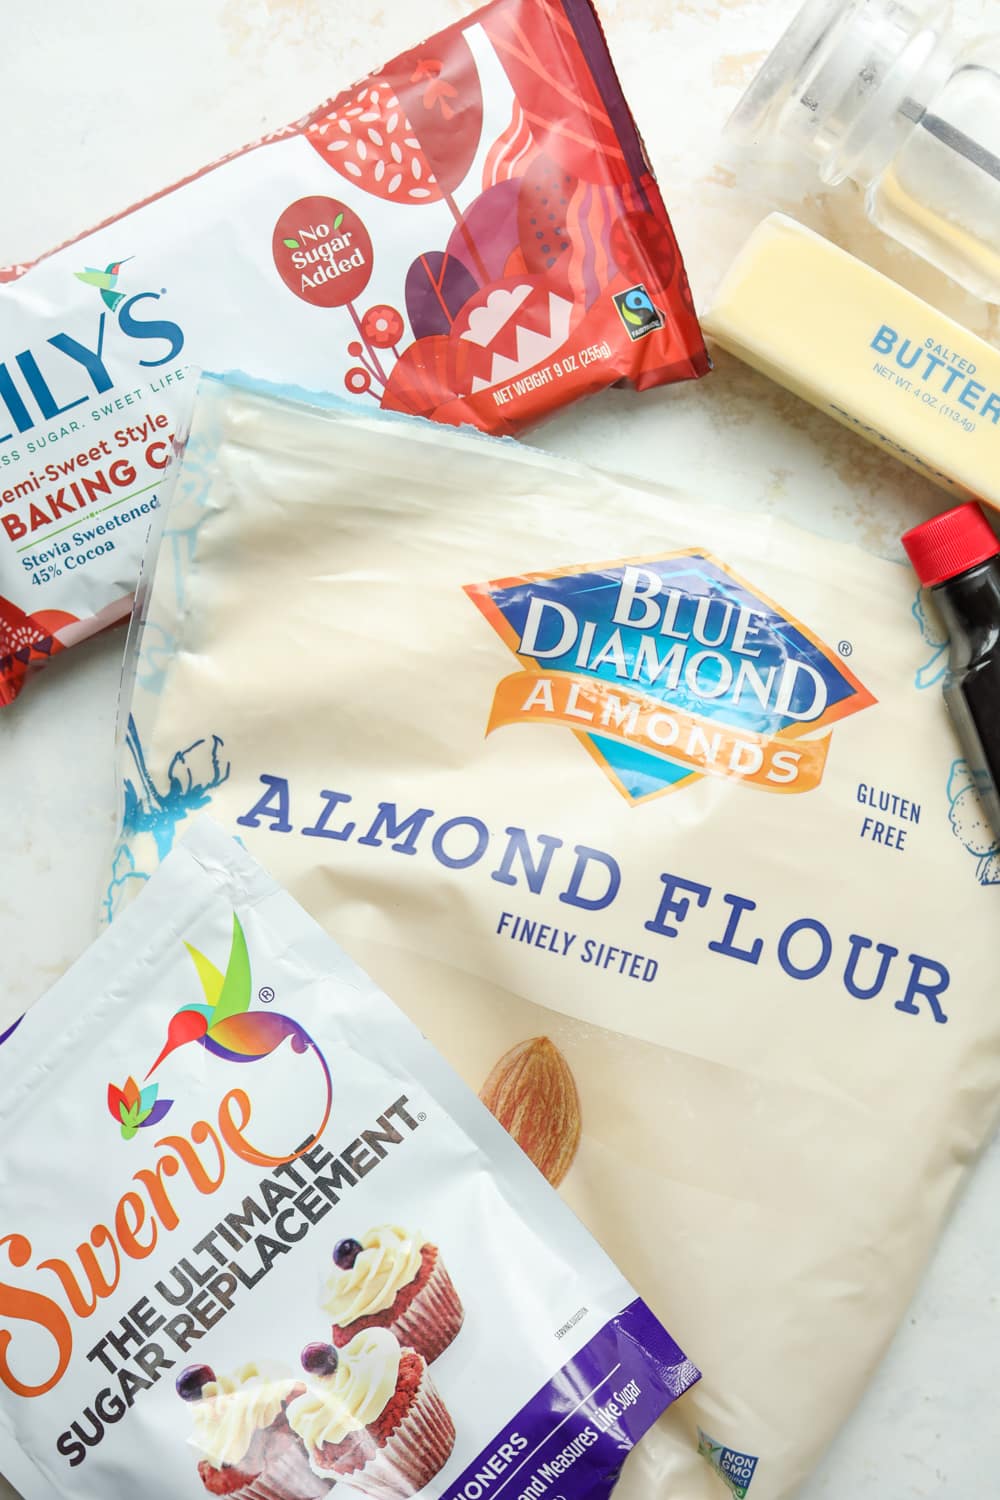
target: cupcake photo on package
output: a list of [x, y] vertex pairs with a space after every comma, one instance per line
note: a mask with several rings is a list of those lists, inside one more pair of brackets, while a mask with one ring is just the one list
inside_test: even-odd
[[566, 1500], [603, 1500], [616, 1487], [627, 1455], [700, 1373], [511, 1137], [394, 1004], [236, 842], [204, 819], [176, 846], [132, 906], [0, 1043], [0, 1471], [27, 1500], [204, 1500], [205, 1494], [235, 1500], [481, 1500], [485, 1474], [502, 1500], [553, 1492]]
[[205, 1491], [237, 1500], [320, 1500], [332, 1487], [311, 1469], [305, 1445], [288, 1423], [288, 1403], [305, 1393], [304, 1385], [276, 1370], [248, 1363], [229, 1375], [218, 1376], [205, 1365], [190, 1366], [175, 1380], [178, 1395], [193, 1406], [191, 1443], [199, 1453], [198, 1469]]
[[350, 1343], [359, 1332], [370, 1328], [388, 1328], [402, 1344], [410, 1346], [430, 1363], [443, 1353], [460, 1331], [465, 1312], [442, 1258], [440, 1250], [418, 1234], [391, 1224], [369, 1230], [360, 1241], [350, 1238], [338, 1242], [333, 1251], [333, 1267], [326, 1283], [323, 1307], [333, 1320], [332, 1339], [337, 1347]]
[[328, 1482], [342, 1479], [375, 1500], [404, 1500], [427, 1486], [447, 1463], [457, 1438], [454, 1423], [433, 1381], [424, 1357], [413, 1349], [401, 1346], [389, 1329], [374, 1327], [357, 1334], [343, 1347], [320, 1343], [307, 1346], [302, 1359], [311, 1376], [310, 1388], [292, 1402], [288, 1412], [289, 1425], [305, 1445], [314, 1472]]

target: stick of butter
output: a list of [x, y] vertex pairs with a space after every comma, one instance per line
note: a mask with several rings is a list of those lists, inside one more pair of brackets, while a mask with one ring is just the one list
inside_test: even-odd
[[855, 257], [784, 215], [772, 214], [753, 233], [728, 273], [703, 326], [724, 348], [948, 489], [1000, 505], [1000, 351]]

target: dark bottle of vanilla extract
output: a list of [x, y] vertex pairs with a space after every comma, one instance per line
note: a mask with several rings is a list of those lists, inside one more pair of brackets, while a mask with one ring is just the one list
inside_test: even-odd
[[978, 503], [969, 502], [941, 514], [904, 534], [902, 542], [922, 585], [929, 589], [949, 636], [950, 655], [943, 693], [983, 808], [995, 835], [1000, 839], [1000, 591], [1000, 544]]

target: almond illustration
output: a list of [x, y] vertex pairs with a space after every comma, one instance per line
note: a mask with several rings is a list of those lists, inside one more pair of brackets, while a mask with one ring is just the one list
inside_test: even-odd
[[518, 1044], [503, 1055], [495, 1065], [480, 1092], [480, 1098], [553, 1186], [560, 1184], [571, 1166], [579, 1144], [581, 1129], [581, 1113], [576, 1084], [566, 1059], [548, 1037], [537, 1037]]

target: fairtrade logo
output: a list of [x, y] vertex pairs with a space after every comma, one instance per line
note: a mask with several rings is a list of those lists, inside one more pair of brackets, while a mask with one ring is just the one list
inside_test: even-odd
[[312, 1051], [320, 1063], [326, 1083], [326, 1105], [323, 1123], [314, 1134], [318, 1140], [329, 1119], [332, 1103], [332, 1079], [324, 1056], [306, 1031], [293, 1018], [275, 1013], [249, 1010], [253, 989], [249, 956], [242, 926], [234, 913], [232, 944], [224, 975], [202, 952], [185, 942], [196, 970], [206, 1002], [186, 1005], [169, 1022], [166, 1042], [140, 1088], [131, 1076], [121, 1090], [112, 1083], [108, 1089], [108, 1107], [125, 1140], [133, 1139], [139, 1129], [157, 1125], [175, 1101], [158, 1099], [158, 1086], [148, 1081], [166, 1059], [179, 1048], [193, 1041], [215, 1056], [232, 1063], [252, 1063], [272, 1054], [289, 1038], [293, 1053], [302, 1054]]
[[686, 787], [706, 775], [740, 782], [775, 794], [813, 791], [822, 778], [831, 736], [815, 733], [877, 701], [831, 650], [802, 624], [708, 553], [693, 549], [661, 557], [596, 564], [466, 586], [466, 592], [519, 661], [522, 669], [501, 680], [496, 690], [486, 732], [513, 725], [556, 725], [569, 729], [631, 805]]
[[613, 300], [622, 322], [632, 341], [636, 341], [655, 331], [663, 328], [665, 321], [662, 311], [655, 306], [644, 284], [641, 283], [625, 291], [614, 295]]
[[75, 273], [76, 279], [99, 290], [103, 302], [113, 312], [125, 298], [125, 293], [116, 290], [119, 272], [130, 257], [125, 260], [109, 263], [103, 271], [95, 268], [88, 268], [84, 271]]

